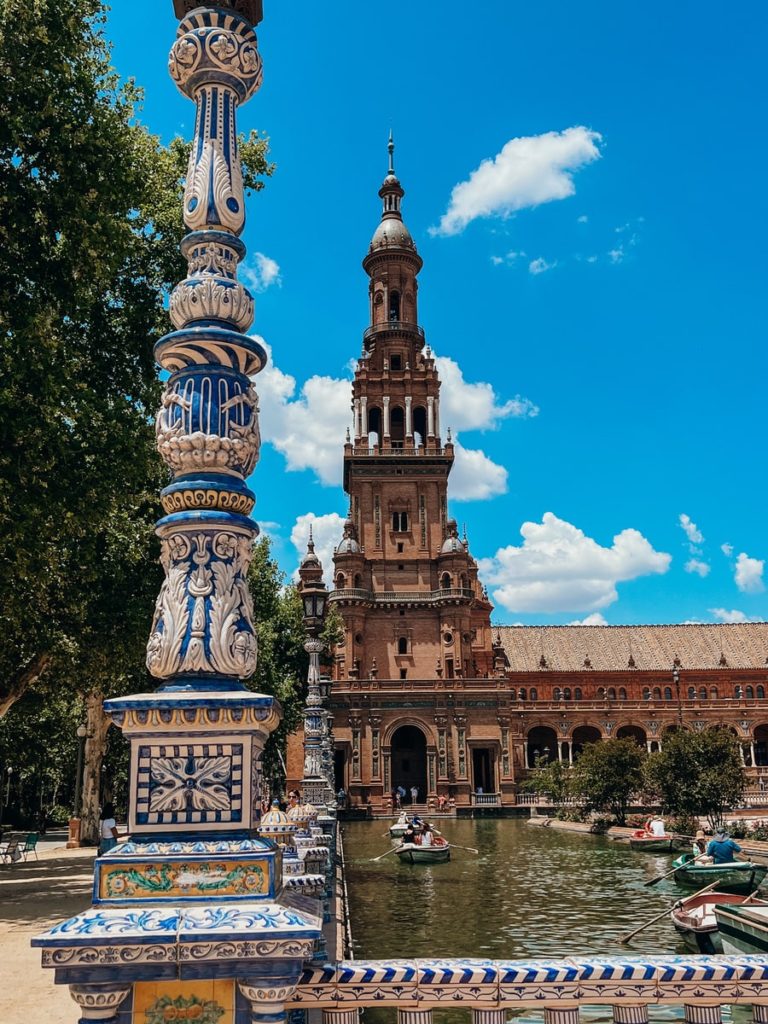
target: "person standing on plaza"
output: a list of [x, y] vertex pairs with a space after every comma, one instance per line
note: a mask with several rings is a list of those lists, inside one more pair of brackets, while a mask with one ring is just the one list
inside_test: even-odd
[[106, 853], [117, 845], [118, 835], [116, 824], [114, 807], [111, 802], [107, 802], [103, 806], [99, 823], [99, 855]]
[[418, 801], [419, 791], [417, 786], [413, 785], [410, 790], [411, 802], [414, 806]]

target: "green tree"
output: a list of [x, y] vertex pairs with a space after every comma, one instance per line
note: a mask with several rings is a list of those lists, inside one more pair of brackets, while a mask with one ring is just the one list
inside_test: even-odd
[[557, 759], [549, 761], [545, 755], [537, 754], [535, 760], [535, 774], [524, 781], [521, 788], [527, 792], [545, 794], [549, 796], [556, 809], [562, 808], [572, 794], [573, 782], [573, 773], [569, 765]]
[[642, 790], [644, 752], [632, 738], [611, 739], [586, 745], [576, 761], [574, 768], [574, 790], [584, 798], [586, 808], [610, 812], [619, 824], [623, 826], [633, 795]]
[[706, 816], [711, 826], [715, 828], [722, 825], [725, 812], [736, 806], [744, 790], [746, 779], [740, 756], [738, 739], [728, 730], [717, 726], [697, 731], [680, 730], [665, 735], [663, 749], [647, 757], [644, 773], [647, 787], [659, 797], [666, 812], [681, 816]]
[[[0, 643], [0, 716], [44, 674], [51, 691], [70, 686], [84, 692], [123, 690], [143, 674], [144, 646], [160, 577], [152, 526], [160, 512], [157, 493], [167, 477], [154, 448], [152, 420], [160, 395], [151, 346], [169, 328], [162, 298], [186, 272], [177, 246], [182, 236], [181, 195], [189, 145], [176, 139], [166, 148], [135, 119], [141, 92], [132, 84], [121, 84], [110, 65], [110, 50], [102, 34], [106, 9], [99, 0], [4, 0], [0, 7], [0, 350]], [[266, 140], [253, 134], [240, 142], [246, 188], [257, 191], [270, 172]]]

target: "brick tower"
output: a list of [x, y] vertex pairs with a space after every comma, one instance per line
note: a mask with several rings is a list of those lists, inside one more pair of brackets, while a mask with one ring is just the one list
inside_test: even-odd
[[[417, 318], [418, 275], [423, 263], [401, 213], [404, 191], [393, 169], [394, 143], [389, 137], [389, 170], [378, 193], [383, 203], [382, 216], [362, 264], [369, 280], [370, 319], [353, 382], [353, 435], [344, 448], [344, 486], [351, 500], [344, 535], [334, 555], [335, 588], [329, 597], [344, 619], [345, 639], [335, 652], [334, 693], [350, 688], [371, 693], [392, 683], [403, 689], [450, 685], [449, 680], [489, 675], [493, 668], [490, 604], [478, 579], [477, 567], [448, 512], [447, 489], [455, 454], [449, 431], [445, 443], [441, 439], [440, 384], [435, 362]], [[360, 766], [360, 735], [353, 728], [351, 762], [343, 775], [353, 794], [358, 785], [376, 804], [393, 786], [415, 778], [408, 743], [402, 744], [401, 766], [393, 762], [391, 775], [382, 771], [384, 756], [374, 766], [378, 779]], [[420, 797], [436, 791], [437, 775], [426, 782], [427, 756], [418, 755]], [[394, 717], [413, 723], [412, 715]]]

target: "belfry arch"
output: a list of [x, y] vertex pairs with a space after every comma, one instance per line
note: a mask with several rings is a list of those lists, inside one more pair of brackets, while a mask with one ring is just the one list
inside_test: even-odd
[[401, 786], [407, 791], [403, 802], [411, 802], [411, 791], [414, 786], [418, 792], [416, 802], [424, 802], [428, 794], [427, 763], [427, 737], [419, 727], [409, 724], [404, 724], [395, 729], [391, 737], [391, 774], [393, 790]]

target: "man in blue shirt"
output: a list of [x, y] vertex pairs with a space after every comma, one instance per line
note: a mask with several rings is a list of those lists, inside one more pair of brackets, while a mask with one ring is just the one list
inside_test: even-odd
[[714, 836], [707, 846], [706, 854], [713, 858], [713, 863], [716, 865], [731, 863], [735, 860], [735, 853], [741, 852], [741, 847], [731, 839], [725, 831], [717, 831]]

